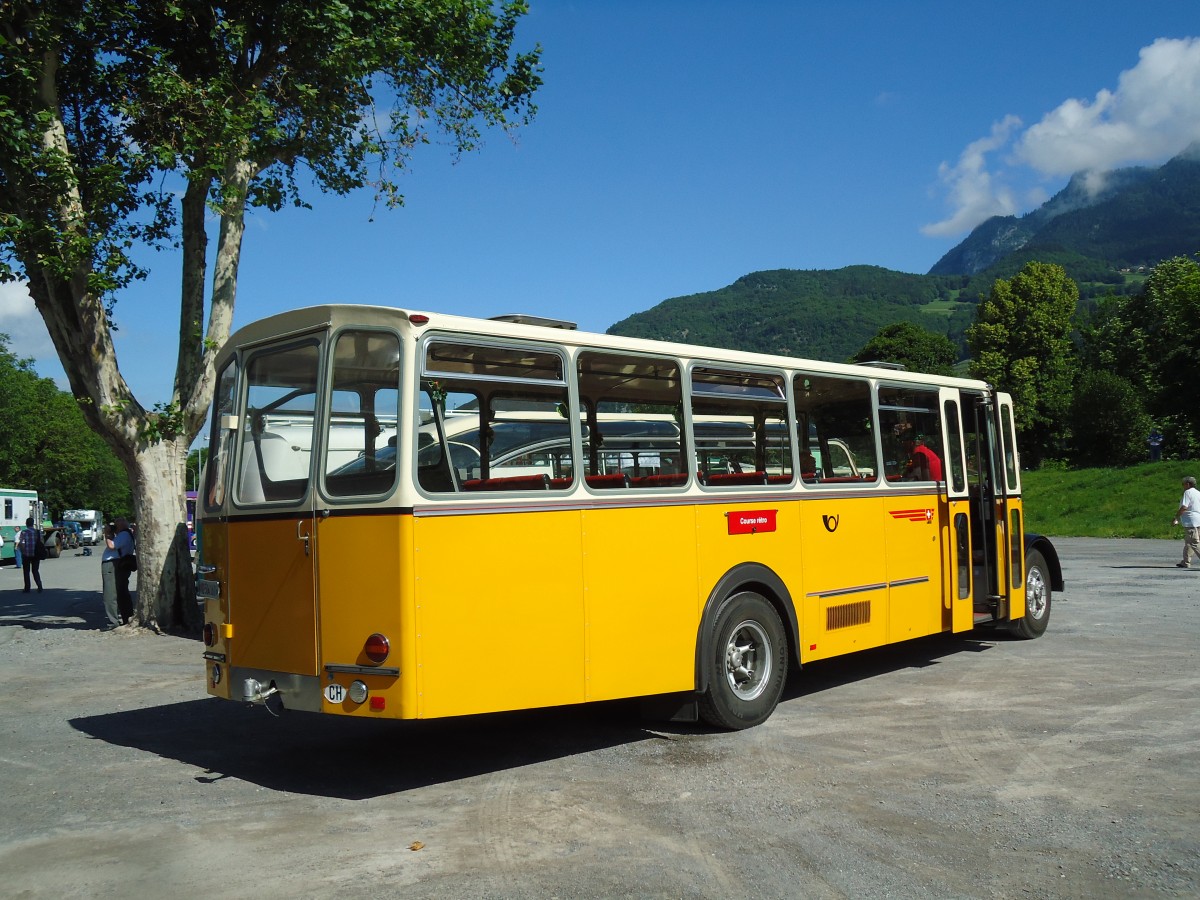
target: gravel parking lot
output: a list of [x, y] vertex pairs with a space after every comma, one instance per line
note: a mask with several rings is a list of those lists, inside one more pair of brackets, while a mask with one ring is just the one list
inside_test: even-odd
[[206, 697], [198, 641], [103, 631], [98, 557], [68, 556], [42, 564], [46, 593], [23, 594], [12, 567], [0, 571], [0, 754], [4, 768], [0, 838], [0, 894], [12, 897], [720, 897], [1102, 897], [1200, 895], [1200, 674], [1200, 570], [1177, 570], [1178, 542], [1059, 539], [1068, 591], [1055, 599], [1048, 635], [1028, 643], [989, 633], [926, 640], [805, 667], [765, 726], [733, 734], [639, 720], [635, 702], [431, 722], [359, 722], [299, 713], [282, 715]]

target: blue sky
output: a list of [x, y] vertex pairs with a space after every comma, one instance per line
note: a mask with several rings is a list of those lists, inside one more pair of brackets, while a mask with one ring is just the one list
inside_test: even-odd
[[[1160, 163], [1200, 137], [1200, 7], [1188, 2], [818, 2], [675, 0], [534, 0], [517, 42], [544, 46], [544, 87], [538, 94], [539, 115], [512, 140], [495, 131], [481, 150], [455, 161], [442, 145], [423, 148], [401, 181], [407, 204], [399, 210], [374, 209], [368, 192], [341, 199], [312, 194], [313, 210], [253, 215], [247, 228], [234, 327], [282, 310], [322, 302], [360, 302], [481, 316], [520, 312], [570, 319], [595, 332], [671, 297], [721, 288], [747, 273], [768, 269], [832, 269], [861, 263], [921, 274], [988, 215], [1029, 212], [1062, 187], [1073, 171]], [[152, 255], [153, 277], [117, 300], [119, 364], [144, 406], [168, 399], [175, 359], [179, 265], [172, 253]], [[23, 287], [0, 287], [0, 327], [20, 355], [34, 357], [41, 374], [63, 381], [61, 368]]]

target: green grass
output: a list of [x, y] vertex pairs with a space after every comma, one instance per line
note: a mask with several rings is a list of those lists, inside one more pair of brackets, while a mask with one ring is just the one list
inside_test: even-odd
[[1058, 536], [1182, 539], [1182, 529], [1170, 526], [1182, 494], [1181, 480], [1186, 475], [1200, 476], [1200, 462], [1191, 460], [1146, 463], [1124, 468], [1069, 470], [1049, 467], [1021, 473], [1027, 529], [1032, 532]]

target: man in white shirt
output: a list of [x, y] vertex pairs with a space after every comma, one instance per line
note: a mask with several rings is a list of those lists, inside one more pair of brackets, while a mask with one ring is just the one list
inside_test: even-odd
[[1183, 525], [1185, 533], [1183, 560], [1175, 565], [1181, 568], [1190, 568], [1192, 557], [1200, 558], [1200, 491], [1196, 490], [1196, 477], [1188, 476], [1183, 479], [1184, 492], [1179, 509], [1172, 524]]

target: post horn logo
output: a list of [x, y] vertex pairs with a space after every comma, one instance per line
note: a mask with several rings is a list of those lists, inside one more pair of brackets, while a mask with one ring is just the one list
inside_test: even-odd
[[822, 516], [824, 526], [828, 532], [833, 533], [836, 531], [838, 526], [840, 517], [828, 515], [827, 514]]

